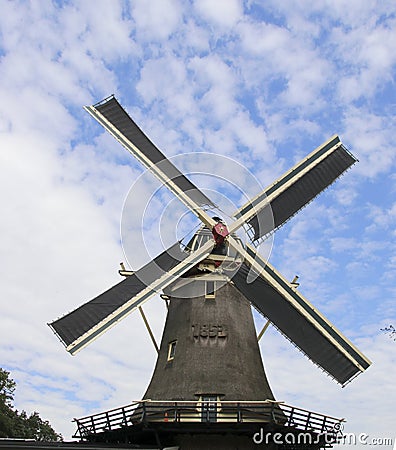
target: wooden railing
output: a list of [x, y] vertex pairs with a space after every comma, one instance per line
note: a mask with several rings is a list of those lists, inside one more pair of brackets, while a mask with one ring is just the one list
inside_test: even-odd
[[339, 431], [343, 420], [298, 408], [283, 403], [270, 401], [256, 402], [237, 402], [233, 401], [211, 402], [183, 401], [159, 401], [143, 400], [118, 408], [74, 420], [77, 426], [77, 431], [73, 437], [88, 439], [95, 435], [124, 428], [128, 428], [142, 423], [146, 424], [158, 422], [169, 423], [236, 423], [246, 423], [250, 422], [275, 424], [285, 427], [291, 427], [297, 430], [306, 431], [322, 434], [332, 434], [336, 435]]

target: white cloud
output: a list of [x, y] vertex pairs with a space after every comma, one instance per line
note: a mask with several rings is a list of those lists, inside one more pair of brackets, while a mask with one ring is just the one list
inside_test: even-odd
[[[167, 56], [156, 59], [149, 60], [143, 67], [141, 71], [141, 78], [137, 86], [138, 91], [142, 97], [148, 103], [152, 102], [161, 97], [166, 101], [168, 106], [178, 107], [176, 112], [180, 114], [185, 112], [188, 107], [191, 100], [183, 96], [181, 103], [178, 97], [184, 91], [183, 86], [185, 87], [187, 75], [185, 66], [183, 61], [171, 56]], [[185, 105], [183, 108], [183, 102]]]
[[269, 63], [272, 65], [280, 60], [280, 54], [285, 47], [290, 44], [291, 38], [290, 33], [288, 30], [276, 25], [264, 23], [255, 23], [245, 21], [239, 25], [238, 29], [242, 46], [247, 51], [259, 57], [270, 55], [276, 58], [276, 62], [269, 59]]
[[279, 101], [286, 106], [297, 106], [305, 109], [320, 106], [319, 92], [327, 83], [328, 76], [331, 72], [331, 67], [327, 60], [320, 55], [313, 45], [298, 33], [290, 31], [280, 26], [265, 23], [245, 22], [238, 27], [242, 48], [248, 51], [248, 54], [254, 55], [255, 71], [252, 75], [259, 79], [255, 82], [262, 84], [260, 79], [269, 77], [273, 79], [280, 76], [285, 80], [285, 88], [279, 97]]
[[391, 226], [393, 230], [395, 225], [396, 219], [396, 204], [394, 204], [385, 209], [376, 205], [368, 205], [368, 216], [370, 220], [370, 226], [365, 231], [371, 232], [373, 231], [388, 230]]
[[340, 29], [335, 29], [333, 37], [338, 46], [343, 66], [349, 65], [353, 64], [354, 68], [353, 72], [340, 79], [338, 90], [338, 94], [343, 100], [347, 101], [356, 100], [362, 97], [366, 98], [370, 98], [378, 92], [381, 92], [386, 84], [393, 83], [393, 78], [392, 69], [396, 61], [396, 53], [391, 43], [395, 38], [394, 26], [393, 21], [389, 21], [386, 25], [378, 25], [374, 23], [348, 32]]
[[346, 130], [346, 138], [351, 144], [353, 152], [360, 161], [355, 170], [365, 176], [370, 177], [374, 177], [378, 175], [389, 171], [395, 161], [395, 155], [392, 144], [393, 126], [394, 118], [386, 115], [378, 115], [364, 108], [349, 107], [345, 112], [344, 126]]
[[184, 28], [183, 38], [185, 41], [188, 47], [190, 47], [194, 52], [203, 53], [209, 52], [210, 48], [209, 39], [210, 41], [210, 31], [204, 28], [199, 27], [193, 19], [187, 19]]
[[[81, 88], [85, 87], [98, 89], [106, 87], [114, 90], [111, 72], [105, 65], [124, 55], [133, 53], [136, 48], [129, 38], [131, 24], [122, 17], [121, 6], [107, 0], [98, 3], [96, 8], [89, 8], [88, 4], [74, 5], [67, 5], [60, 10], [54, 5], [44, 7], [31, 4], [18, 5], [10, 2], [4, 12], [8, 20], [3, 24], [4, 50], [12, 50], [6, 57], [16, 60], [2, 66], [7, 69], [14, 66], [13, 79], [15, 89], [18, 83], [40, 85], [48, 92], [65, 96], [65, 92], [73, 93], [79, 105], [81, 101]], [[21, 30], [21, 25], [24, 33], [19, 33], [15, 30]], [[69, 101], [73, 101], [72, 94]]]
[[226, 28], [234, 26], [242, 16], [243, 10], [242, 2], [239, 0], [219, 0], [215, 2], [208, 0], [199, 0], [194, 2], [194, 7], [201, 17], [214, 25]]
[[137, 34], [139, 39], [147, 40], [160, 41], [166, 40], [172, 33], [176, 31], [181, 20], [182, 8], [180, 2], [177, 0], [158, 0], [147, 2], [143, 0], [131, 2], [131, 9], [135, 24]]

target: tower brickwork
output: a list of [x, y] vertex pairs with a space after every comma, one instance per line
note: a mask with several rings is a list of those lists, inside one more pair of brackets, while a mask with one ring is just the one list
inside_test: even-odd
[[[265, 374], [256, 335], [250, 303], [246, 299], [231, 283], [226, 283], [211, 295], [203, 295], [193, 298], [184, 298], [170, 297], [169, 308], [157, 362], [150, 384], [143, 399], [162, 400], [195, 400], [204, 395], [218, 396], [221, 400], [230, 401], [261, 401], [274, 398]], [[205, 281], [193, 281], [190, 283], [205, 283]]]

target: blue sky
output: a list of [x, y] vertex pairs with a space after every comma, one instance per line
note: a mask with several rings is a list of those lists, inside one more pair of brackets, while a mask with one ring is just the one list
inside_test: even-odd
[[[216, 154], [241, 163], [265, 187], [335, 132], [358, 159], [358, 164], [275, 234], [270, 260], [288, 279], [299, 273], [302, 292], [374, 362], [368, 371], [342, 390], [271, 329], [260, 342], [264, 361], [276, 398], [291, 404], [348, 419], [347, 432], [364, 432], [373, 437], [394, 437], [395, 386], [391, 375], [395, 370], [396, 344], [379, 329], [395, 322], [396, 225], [395, 120], [396, 7], [392, 1], [331, 0], [320, 2], [218, 0], [182, 1], [177, 0], [70, 2], [33, 2], [0, 0], [0, 139], [1, 202], [0, 277], [1, 294], [0, 362], [18, 382], [16, 407], [30, 411], [37, 410], [68, 438], [74, 429], [69, 419], [127, 403], [142, 396], [155, 361], [155, 353], [138, 315], [130, 317], [75, 357], [69, 356], [45, 324], [118, 282], [118, 264], [125, 259], [120, 241], [120, 224], [125, 197], [144, 169], [81, 109], [114, 93], [152, 140], [170, 157], [192, 152]], [[154, 253], [161, 248], [155, 221], [161, 197], [149, 209], [144, 238]], [[166, 310], [156, 297], [147, 306], [147, 313], [159, 340]], [[135, 270], [148, 256], [138, 251], [127, 258]], [[147, 196], [153, 184], [145, 174], [137, 186]], [[218, 189], [217, 181], [197, 177], [203, 188]], [[216, 174], [216, 159], [210, 167], [190, 168]], [[168, 218], [163, 229], [175, 233]], [[140, 217], [136, 217], [135, 230], [140, 234]], [[236, 182], [232, 169], [228, 180]]]

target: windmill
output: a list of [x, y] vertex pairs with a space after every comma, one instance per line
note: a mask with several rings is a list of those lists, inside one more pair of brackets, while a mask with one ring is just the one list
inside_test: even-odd
[[[125, 279], [97, 297], [49, 324], [69, 352], [74, 355], [160, 291], [167, 302], [168, 312], [155, 369], [147, 390], [141, 402], [106, 413], [77, 420], [79, 435], [92, 440], [113, 440], [122, 439], [137, 443], [148, 438], [143, 430], [153, 430], [158, 446], [162, 438], [186, 448], [208, 448], [216, 442], [216, 448], [250, 448], [252, 427], [260, 423], [283, 430], [296, 430], [301, 419], [306, 430], [324, 434], [337, 420], [326, 416], [318, 416], [321, 428], [315, 427], [312, 421], [313, 413], [296, 417], [295, 410], [276, 402], [264, 372], [251, 310], [253, 306], [295, 346], [315, 364], [343, 386], [369, 367], [370, 361], [298, 291], [296, 280], [289, 282], [256, 251], [256, 244], [275, 231], [356, 162], [355, 157], [346, 149], [337, 135], [331, 138], [234, 213], [234, 220], [227, 224], [220, 218], [211, 214], [217, 206], [167, 159], [139, 128], [115, 98], [111, 97], [85, 109], [178, 198], [203, 224], [186, 246], [178, 241], [136, 272], [128, 272]], [[248, 230], [249, 242], [243, 244], [236, 232], [243, 227]], [[208, 422], [212, 434], [208, 437]], [[199, 439], [209, 439], [205, 445]]]

